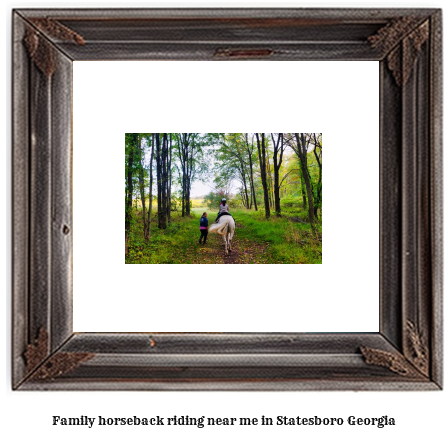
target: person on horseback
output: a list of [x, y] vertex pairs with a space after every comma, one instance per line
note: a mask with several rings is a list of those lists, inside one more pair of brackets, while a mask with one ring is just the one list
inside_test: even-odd
[[219, 207], [219, 212], [217, 217], [215, 223], [218, 223], [219, 219], [222, 215], [231, 215], [229, 212], [229, 206], [226, 202], [226, 200], [227, 199], [223, 198], [221, 203]]

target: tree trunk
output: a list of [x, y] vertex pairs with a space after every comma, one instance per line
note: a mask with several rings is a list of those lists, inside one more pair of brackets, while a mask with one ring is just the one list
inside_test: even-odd
[[[283, 134], [279, 133], [278, 135], [277, 144], [275, 141], [273, 134], [271, 134], [272, 139], [274, 148], [274, 153], [273, 157], [274, 163], [274, 197], [275, 211], [277, 216], [281, 216], [280, 194], [279, 179], [279, 171], [282, 163], [283, 149]], [[281, 146], [279, 145], [281, 141]]]
[[195, 176], [195, 163], [194, 158], [196, 150], [195, 149], [194, 141], [196, 134], [186, 133], [182, 134], [178, 133], [178, 153], [182, 171], [182, 217], [189, 216], [191, 211], [190, 207], [191, 189], [191, 184]]
[[299, 134], [295, 134], [296, 139], [297, 143], [297, 149], [299, 152], [302, 172], [305, 183], [307, 194], [308, 200], [308, 204], [309, 218], [311, 225], [314, 221], [314, 210], [313, 197], [307, 164], [307, 145], [305, 136], [302, 132], [299, 138]]
[[268, 218], [270, 217], [269, 194], [267, 185], [266, 166], [266, 157], [265, 142], [264, 133], [261, 134], [261, 143], [260, 141], [258, 132], [257, 134], [256, 132], [258, 154], [259, 156], [261, 175], [262, 183], [264, 195], [265, 213], [265, 217]]
[[267, 152], [267, 176], [269, 177], [268, 179], [269, 197], [269, 201], [271, 209], [275, 208], [274, 207], [273, 197], [273, 186], [272, 175], [271, 171], [269, 154]]
[[185, 199], [186, 205], [186, 216], [189, 217], [190, 215], [190, 181], [188, 176], [187, 175], [186, 190], [186, 201]]
[[[321, 157], [322, 151], [321, 147], [318, 146], [318, 141], [315, 133], [314, 135], [313, 133], [315, 142], [314, 153], [315, 157], [319, 167], [319, 177], [316, 190], [316, 196], [317, 206], [316, 204], [314, 209], [315, 213], [316, 218], [318, 214], [318, 207], [323, 205], [322, 204], [322, 164]], [[317, 148], [319, 147], [320, 149], [320, 154], [317, 153]]]
[[256, 199], [255, 189], [254, 185], [253, 174], [253, 166], [252, 161], [251, 154], [249, 154], [250, 172], [251, 185], [252, 197], [254, 205], [255, 211], [258, 211]]
[[[305, 186], [303, 174], [302, 167], [300, 173], [301, 183], [302, 201], [302, 208], [305, 209], [307, 208], [307, 199]], [[299, 160], [300, 162], [300, 157]]]
[[182, 179], [182, 217], [185, 217], [185, 194], [186, 196], [185, 189], [186, 185], [185, 180], [186, 182], [186, 176], [184, 172]]
[[249, 207], [250, 211], [252, 209], [253, 201], [253, 197], [252, 186], [250, 186], [250, 192], [249, 203]]
[[138, 140], [138, 134], [134, 133], [132, 136], [131, 145], [129, 149], [128, 161], [127, 182], [127, 188], [128, 188], [126, 204], [125, 226], [125, 230], [126, 242], [129, 234], [132, 215], [132, 206], [133, 184], [133, 172], [134, 154]]
[[166, 229], [167, 225], [167, 164], [167, 160], [168, 142], [167, 135], [165, 132], [163, 135], [162, 147], [161, 164], [161, 208], [159, 212], [159, 221], [161, 229]]
[[149, 168], [150, 175], [149, 190], [149, 202], [148, 211], [147, 232], [144, 239], [149, 240], [151, 232], [151, 218], [152, 210], [153, 196], [152, 192], [153, 186], [153, 168], [154, 146], [154, 134], [152, 134], [151, 148], [151, 152]]
[[179, 155], [179, 159], [181, 164], [182, 172], [182, 217], [185, 217], [186, 213], [186, 195], [187, 187], [188, 155], [188, 138], [186, 133], [178, 133], [178, 139], [179, 143], [178, 145]]
[[169, 153], [168, 170], [168, 179], [167, 208], [167, 216], [168, 222], [170, 225], [171, 221], [171, 196], [172, 174], [172, 169], [171, 171], [172, 163], [172, 134], [170, 133]]
[[142, 206], [143, 216], [142, 214], [143, 220], [143, 235], [146, 236], [146, 207], [145, 202], [146, 200], [145, 195], [144, 176], [143, 153], [143, 149], [142, 144], [143, 136], [139, 136], [139, 165], [138, 173], [139, 185], [140, 194]]
[[160, 141], [160, 135], [158, 132], [155, 136], [156, 142], [156, 168], [157, 190], [157, 208], [158, 226], [160, 229], [160, 223], [161, 203], [161, 167], [160, 158], [161, 154]]
[[246, 200], [243, 192], [240, 192], [239, 194], [241, 197], [241, 201], [243, 205], [243, 207], [247, 208]]
[[245, 173], [242, 173], [243, 185], [244, 192], [243, 194], [245, 198], [245, 205], [246, 209], [249, 209], [249, 199], [248, 192], [247, 188], [246, 177]]
[[281, 216], [280, 194], [279, 185], [279, 177], [277, 172], [275, 172], [274, 175], [274, 196], [275, 212], [277, 216]]
[[157, 177], [158, 199], [158, 227], [161, 229], [166, 229], [166, 161], [166, 134], [163, 134], [162, 145], [160, 143], [160, 134], [156, 134], [156, 147]]

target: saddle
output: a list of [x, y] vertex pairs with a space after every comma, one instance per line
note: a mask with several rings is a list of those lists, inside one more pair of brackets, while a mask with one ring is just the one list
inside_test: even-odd
[[[232, 216], [231, 214], [227, 212], [224, 212], [220, 214], [215, 221], [215, 223], [219, 223], [219, 220], [222, 216], [227, 215]], [[236, 222], [234, 218], [235, 224]]]

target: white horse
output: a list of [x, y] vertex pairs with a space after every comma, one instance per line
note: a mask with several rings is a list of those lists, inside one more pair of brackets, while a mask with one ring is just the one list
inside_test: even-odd
[[224, 215], [220, 217], [220, 218], [218, 223], [214, 223], [210, 226], [209, 231], [211, 233], [216, 233], [222, 235], [225, 247], [225, 253], [227, 256], [230, 250], [231, 252], [231, 241], [233, 237], [235, 229], [235, 222], [232, 216], [228, 215]]

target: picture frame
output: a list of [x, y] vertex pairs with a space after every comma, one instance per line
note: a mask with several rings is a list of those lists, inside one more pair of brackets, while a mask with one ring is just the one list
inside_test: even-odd
[[[440, 9], [17, 9], [13, 11], [13, 273], [13, 315], [12, 388], [20, 390], [439, 390], [443, 387], [442, 314], [442, 21]], [[160, 59], [213, 61], [252, 60], [373, 60], [379, 62], [380, 94], [380, 332], [376, 333], [74, 333], [72, 327], [72, 61], [77, 60], [156, 60]]]

